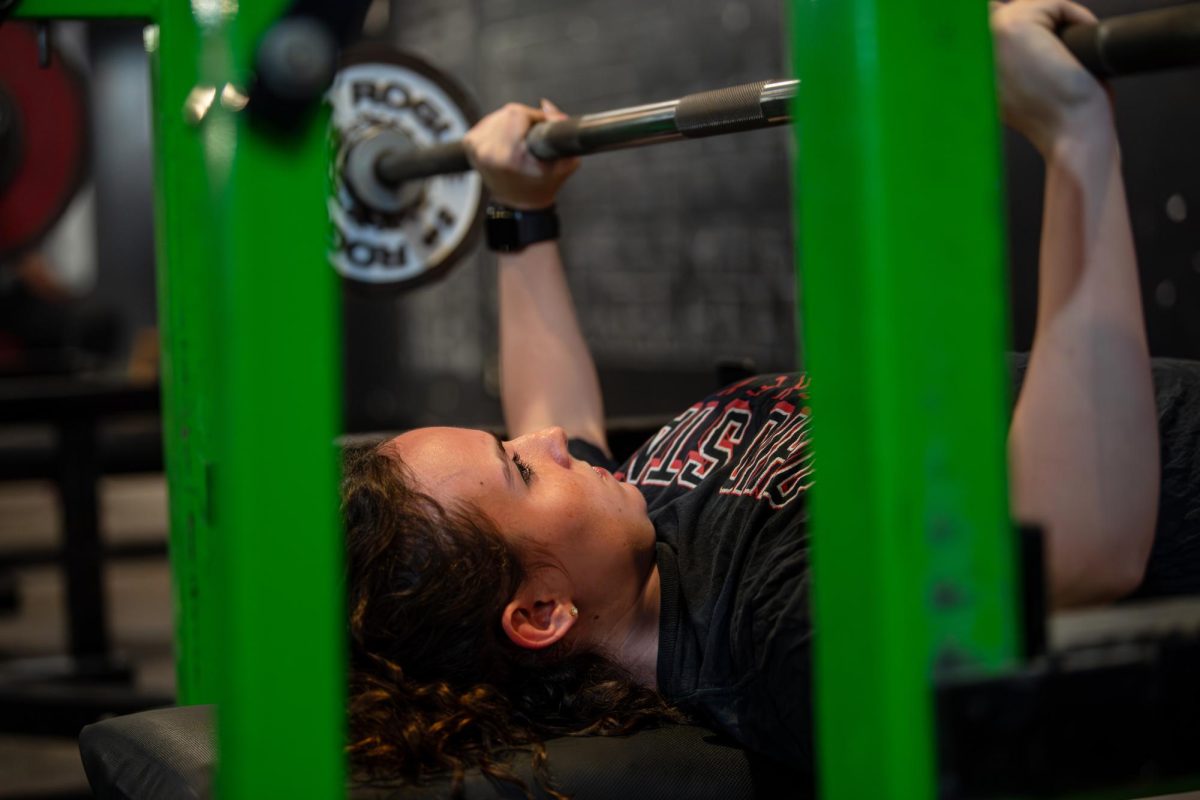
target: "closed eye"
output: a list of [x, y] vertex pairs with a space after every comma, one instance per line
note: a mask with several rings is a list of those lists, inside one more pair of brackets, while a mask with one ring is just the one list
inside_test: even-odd
[[525, 484], [529, 486], [535, 474], [533, 468], [523, 461], [519, 455], [514, 453], [512, 457], [512, 460]]

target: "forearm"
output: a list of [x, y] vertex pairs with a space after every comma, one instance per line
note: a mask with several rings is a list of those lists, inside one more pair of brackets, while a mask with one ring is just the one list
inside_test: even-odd
[[1045, 202], [1040, 263], [1038, 319], [1028, 372], [1015, 413], [1009, 441], [1014, 516], [1020, 520], [1040, 523], [1047, 529], [1052, 601], [1060, 606], [1115, 598], [1137, 587], [1153, 538], [1159, 481], [1157, 423], [1135, 257], [1120, 166], [1119, 150], [1107, 107], [1090, 111], [1073, 134], [1061, 135], [1047, 150]]
[[607, 450], [602, 400], [595, 365], [578, 323], [556, 242], [544, 242], [526, 248], [523, 252], [499, 256], [500, 356], [501, 400], [509, 435], [515, 437], [553, 425], [563, 426], [569, 436], [583, 437]]

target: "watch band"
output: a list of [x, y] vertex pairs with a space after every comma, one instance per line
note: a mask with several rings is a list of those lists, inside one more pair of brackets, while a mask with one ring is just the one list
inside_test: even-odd
[[492, 203], [486, 208], [485, 225], [486, 242], [489, 249], [495, 252], [508, 253], [519, 252], [529, 245], [539, 242], [558, 239], [560, 230], [559, 219], [553, 204], [547, 208], [530, 210], [516, 209]]

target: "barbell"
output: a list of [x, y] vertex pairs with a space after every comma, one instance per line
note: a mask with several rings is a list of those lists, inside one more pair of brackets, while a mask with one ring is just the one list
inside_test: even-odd
[[[329, 261], [351, 285], [406, 289], [440, 277], [469, 249], [481, 218], [482, 179], [471, 171], [461, 140], [479, 115], [465, 91], [447, 75], [420, 60], [378, 43], [351, 48], [328, 94], [332, 112], [332, 192], [327, 204], [333, 224]], [[0, 50], [11, 67], [0, 82], [0, 246], [0, 262], [35, 246], [68, 204], [83, 171], [86, 117], [80, 84], [56, 58], [50, 69], [30, 73], [35, 48], [29, 30], [8, 24], [3, 30], [11, 45]], [[550, 159], [765, 128], [790, 122], [790, 105], [800, 92], [798, 80], [770, 80], [688, 95], [682, 98], [579, 116], [533, 126], [526, 140], [532, 154]], [[1061, 32], [1062, 40], [1090, 71], [1103, 78], [1200, 64], [1200, 2], [1110, 18], [1093, 25], [1071, 25]], [[23, 81], [49, 85], [62, 96], [52, 103], [45, 102], [48, 89], [29, 93]], [[46, 134], [43, 130], [81, 133], [67, 142]], [[57, 109], [54, 124], [44, 125], [42, 109]], [[71, 124], [63, 124], [63, 108], [72, 109]]]
[[[350, 280], [376, 286], [407, 288], [440, 276], [466, 248], [480, 214], [482, 187], [467, 158], [461, 137], [478, 115], [461, 90], [446, 76], [414, 60], [393, 55], [372, 61], [361, 54], [339, 75], [330, 95], [339, 142], [337, 196], [330, 208], [337, 228], [331, 258], [338, 271]], [[681, 98], [535, 124], [525, 139], [531, 154], [545, 160], [772, 127], [791, 122], [790, 106], [801, 90], [799, 80], [768, 80], [688, 95]], [[1109, 18], [1093, 25], [1070, 25], [1060, 33], [1065, 46], [1095, 75], [1105, 78], [1200, 64], [1200, 2], [1185, 5]]]

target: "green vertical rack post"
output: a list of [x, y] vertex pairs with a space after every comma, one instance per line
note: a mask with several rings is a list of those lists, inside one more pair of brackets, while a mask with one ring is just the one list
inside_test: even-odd
[[806, 364], [813, 380], [814, 447], [819, 459], [812, 501], [816, 747], [820, 797], [830, 800], [933, 798], [936, 794], [936, 743], [932, 685], [943, 667], [996, 671], [1015, 663], [1018, 637], [1013, 535], [1008, 520], [1004, 446], [1007, 412], [999, 135], [986, 4], [919, 0], [793, 0], [789, 6], [795, 74], [802, 81], [795, 108], [797, 236]]
[[220, 754], [219, 793], [222, 798], [335, 797], [344, 794], [344, 663], [340, 528], [337, 517], [337, 468], [333, 442], [340, 425], [340, 336], [336, 275], [326, 262], [328, 154], [324, 113], [283, 140], [252, 128], [238, 108], [256, 41], [289, 4], [283, 0], [160, 0], [23, 0], [16, 16], [31, 19], [133, 18], [147, 21], [146, 45], [151, 54], [159, 320], [163, 346], [163, 412], [171, 523], [170, 548], [175, 589], [180, 703], [217, 702]]
[[216, 222], [206, 175], [202, 138], [184, 121], [184, 106], [193, 88], [200, 84], [201, 32], [191, 21], [190, 7], [168, 2], [143, 34], [150, 58], [154, 144], [158, 324], [162, 343], [163, 430], [169, 493], [172, 581], [175, 602], [177, 698], [181, 704], [218, 702], [217, 607], [211, 598], [215, 595], [214, 534], [210, 514], [210, 476], [215, 457], [213, 377], [217, 368], [210, 320], [214, 310], [213, 266], [222, 258], [215, 239], [200, 232], [212, 229]]
[[211, 469], [210, 523], [216, 531], [220, 654], [218, 727], [222, 752], [218, 786], [222, 798], [335, 797], [344, 793], [344, 595], [341, 584], [341, 541], [337, 507], [338, 468], [333, 442], [340, 428], [341, 357], [337, 276], [325, 259], [330, 235], [325, 199], [328, 193], [329, 161], [326, 112], [284, 137], [258, 131], [238, 109], [238, 96], [247, 86], [257, 41], [290, 4], [285, 0], [216, 5], [220, 12], [199, 21], [205, 33], [203, 76], [218, 98], [199, 127], [217, 219], [211, 235], [221, 247], [220, 267], [214, 274], [214, 314], [210, 319], [217, 363], [213, 435], [217, 454]]

